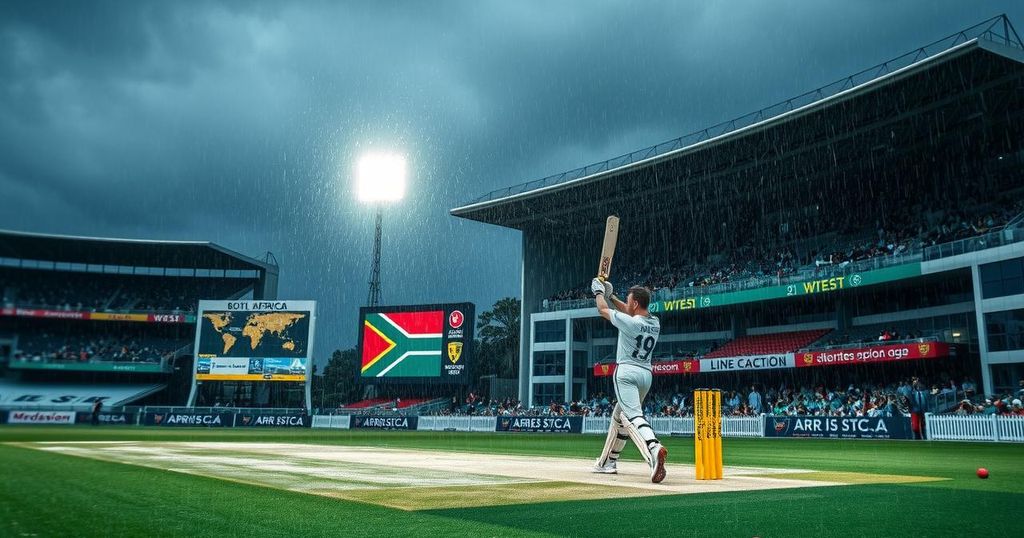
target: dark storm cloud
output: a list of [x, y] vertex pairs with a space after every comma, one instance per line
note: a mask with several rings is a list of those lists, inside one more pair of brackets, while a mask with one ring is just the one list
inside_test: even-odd
[[412, 168], [408, 199], [387, 212], [383, 289], [386, 302], [471, 300], [486, 308], [498, 297], [519, 292], [518, 234], [451, 218], [446, 210], [489, 190], [607, 158], [707, 126], [823, 84], [1006, 10], [1015, 22], [1024, 21], [1022, 9], [1014, 2], [459, 2], [6, 2], [0, 6], [0, 227], [58, 233], [211, 240], [254, 256], [271, 249], [282, 263], [281, 296], [319, 299], [322, 308], [319, 354], [354, 342], [356, 309], [365, 300], [373, 213], [353, 200], [351, 175], [356, 157], [368, 148], [406, 151]]

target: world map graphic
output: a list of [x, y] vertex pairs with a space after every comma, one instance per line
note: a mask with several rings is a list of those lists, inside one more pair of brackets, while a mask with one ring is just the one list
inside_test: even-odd
[[305, 357], [308, 339], [309, 325], [309, 316], [307, 312], [218, 311], [208, 311], [203, 313], [200, 319], [200, 341], [198, 355], [203, 356], [234, 357]]

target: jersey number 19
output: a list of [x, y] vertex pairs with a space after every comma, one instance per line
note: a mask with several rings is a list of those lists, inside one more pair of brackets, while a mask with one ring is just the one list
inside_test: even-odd
[[[646, 338], [642, 335], [638, 335], [636, 338], [636, 348], [631, 358], [642, 360], [640, 361], [646, 361], [650, 355], [655, 345], [655, 338], [652, 336], [647, 336]], [[644, 353], [640, 355], [642, 349]]]

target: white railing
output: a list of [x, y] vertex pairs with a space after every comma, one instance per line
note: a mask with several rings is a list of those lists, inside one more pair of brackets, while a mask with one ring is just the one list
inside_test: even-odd
[[[419, 416], [417, 429], [425, 431], [452, 431], [495, 432], [497, 417], [487, 416]], [[727, 437], [763, 437], [763, 417], [723, 417], [723, 435]], [[650, 422], [657, 433], [668, 435], [694, 435], [693, 417], [653, 417]], [[312, 423], [313, 428], [349, 429], [350, 415], [314, 415]], [[584, 417], [582, 432], [586, 434], [603, 434], [607, 432], [610, 417]]]
[[347, 415], [313, 415], [312, 428], [318, 428], [349, 429], [351, 416]]
[[722, 423], [723, 437], [764, 437], [764, 429], [765, 415], [753, 417], [724, 417]]
[[[1024, 417], [987, 415], [969, 416], [926, 414], [926, 433], [929, 440], [1009, 442], [1024, 442]], [[495, 432], [497, 417], [485, 416], [419, 416], [417, 430], [429, 431]], [[765, 415], [753, 417], [723, 417], [722, 423], [723, 437], [743, 437], [756, 438], [763, 437]], [[659, 435], [694, 435], [693, 417], [654, 417], [649, 420], [653, 428]], [[312, 422], [312, 428], [348, 429], [350, 425], [350, 415], [314, 415]], [[610, 417], [583, 417], [582, 434], [606, 434], [609, 425]]]
[[1024, 417], [1014, 416], [982, 415], [944, 415], [926, 414], [925, 426], [927, 438], [931, 440], [978, 441], [1009, 442], [1024, 442]]
[[[764, 415], [755, 417], [723, 417], [722, 423], [723, 437], [763, 437], [764, 427]], [[692, 417], [652, 417], [649, 422], [656, 433], [664, 435], [694, 435], [694, 423]], [[585, 417], [583, 424], [583, 434], [604, 434], [608, 430], [610, 418], [606, 417]]]
[[1024, 416], [1009, 417], [1001, 416], [996, 421], [996, 432], [998, 441], [1003, 441], [1024, 442]]
[[585, 416], [583, 422], [582, 433], [587, 434], [607, 433], [609, 427], [610, 417]]
[[496, 429], [496, 422], [497, 418], [492, 416], [420, 416], [417, 429], [421, 430], [434, 431], [470, 431], [481, 432], [485, 431], [494, 432]]

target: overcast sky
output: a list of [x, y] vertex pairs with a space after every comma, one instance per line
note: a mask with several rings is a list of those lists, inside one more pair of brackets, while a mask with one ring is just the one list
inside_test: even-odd
[[272, 250], [281, 264], [280, 297], [320, 301], [316, 356], [356, 344], [358, 307], [366, 301], [374, 213], [354, 200], [353, 172], [357, 155], [372, 149], [406, 153], [411, 171], [407, 199], [386, 212], [383, 255], [383, 299], [390, 304], [472, 300], [484, 311], [499, 298], [520, 293], [520, 233], [452, 218], [447, 210], [492, 189], [545, 176], [679, 136], [828, 83], [1003, 12], [1024, 30], [1024, 1], [970, 1], [550, 2], [496, 1], [433, 2], [142, 2], [5, 2], [0, 7], [0, 228], [39, 232], [159, 239], [208, 240], [257, 258]]

